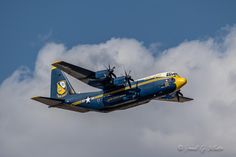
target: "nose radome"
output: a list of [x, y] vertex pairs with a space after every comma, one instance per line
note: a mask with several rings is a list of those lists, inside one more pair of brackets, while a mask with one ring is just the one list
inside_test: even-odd
[[181, 78], [175, 78], [176, 89], [180, 89], [182, 87], [187, 83], [187, 79], [185, 78], [179, 77]]

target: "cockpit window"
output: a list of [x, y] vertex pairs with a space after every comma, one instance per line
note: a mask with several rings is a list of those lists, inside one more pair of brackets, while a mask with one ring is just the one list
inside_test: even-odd
[[167, 73], [166, 76], [178, 76], [178, 74], [176, 73]]

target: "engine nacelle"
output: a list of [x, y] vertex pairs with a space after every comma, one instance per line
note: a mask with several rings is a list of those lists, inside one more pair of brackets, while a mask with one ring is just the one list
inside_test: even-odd
[[103, 70], [95, 72], [95, 78], [99, 79], [103, 79], [107, 77], [108, 73], [108, 71], [106, 70]]
[[121, 76], [113, 79], [113, 84], [116, 86], [121, 86], [126, 84], [126, 81], [125, 76]]

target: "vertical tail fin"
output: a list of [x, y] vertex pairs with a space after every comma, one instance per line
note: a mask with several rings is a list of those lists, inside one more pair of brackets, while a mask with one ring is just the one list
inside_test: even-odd
[[69, 81], [62, 71], [61, 70], [56, 68], [57, 67], [52, 67], [51, 74], [51, 95], [50, 93], [51, 98], [59, 98], [64, 99], [70, 95], [76, 94], [75, 93], [75, 92]]

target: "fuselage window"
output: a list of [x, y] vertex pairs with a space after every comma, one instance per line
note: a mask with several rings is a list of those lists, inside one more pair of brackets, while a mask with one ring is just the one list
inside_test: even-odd
[[165, 85], [164, 83], [165, 87], [167, 87], [169, 86], [169, 81], [167, 80], [165, 80]]

